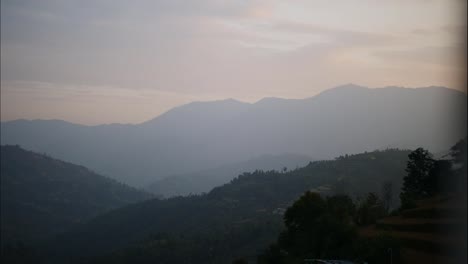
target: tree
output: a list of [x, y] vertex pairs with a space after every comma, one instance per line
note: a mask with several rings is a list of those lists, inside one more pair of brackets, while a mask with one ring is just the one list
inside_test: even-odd
[[[387, 237], [377, 238], [358, 238], [355, 224], [351, 220], [356, 213], [356, 206], [351, 198], [346, 195], [337, 195], [325, 198], [316, 193], [307, 192], [287, 210], [284, 218], [286, 229], [280, 235], [277, 241], [264, 251], [258, 258], [258, 263], [275, 263], [279, 264], [290, 263], [303, 263], [304, 259], [348, 259], [362, 262], [381, 263], [388, 259], [388, 247], [395, 251], [395, 257], [398, 257], [399, 249], [399, 242]], [[384, 212], [381, 200], [375, 193], [369, 193], [362, 202], [358, 211], [364, 207], [365, 221], [371, 222], [383, 216]]]
[[450, 150], [450, 154], [452, 158], [452, 161], [454, 165], [454, 172], [453, 176], [456, 182], [457, 190], [458, 191], [466, 194], [467, 178], [467, 140], [466, 138], [457, 142]]
[[450, 155], [452, 158], [454, 163], [457, 164], [466, 164], [467, 145], [466, 138], [458, 141], [455, 145], [451, 147], [450, 151]]
[[382, 202], [379, 198], [375, 193], [369, 193], [363, 201], [359, 204], [355, 218], [356, 223], [360, 225], [366, 225], [373, 224], [379, 219], [385, 216], [385, 209]]
[[308, 228], [313, 221], [314, 221], [325, 212], [326, 208], [326, 202], [322, 199], [318, 193], [308, 191], [289, 208], [286, 210], [284, 217], [284, 221], [287, 228], [294, 231], [298, 230], [304, 230]]
[[393, 186], [392, 182], [388, 181], [387, 181], [382, 184], [382, 202], [386, 213], [388, 213], [391, 208], [393, 197]]
[[434, 167], [435, 162], [432, 158], [431, 154], [426, 150], [422, 148], [419, 148], [412, 152], [408, 155], [409, 159], [407, 163], [407, 167], [406, 170], [407, 174], [404, 178], [404, 182], [400, 196], [402, 209], [413, 207], [416, 200], [430, 196], [430, 174]]
[[355, 229], [351, 222], [352, 216], [354, 212], [354, 205], [350, 197], [343, 195], [323, 199], [318, 193], [306, 192], [303, 196], [292, 205], [286, 212], [284, 217], [286, 229], [280, 236], [278, 240], [278, 244], [287, 254], [288, 258], [295, 258], [299, 259], [308, 258], [343, 257], [349, 256], [351, 248], [349, 247], [356, 235]]
[[350, 223], [356, 211], [355, 203], [354, 205], [352, 198], [347, 195], [337, 195], [329, 197], [326, 199], [328, 210], [328, 212], [334, 217], [343, 223]]
[[452, 169], [452, 162], [448, 160], [436, 160], [432, 169], [429, 174], [426, 186], [428, 195], [432, 196], [438, 193], [444, 193], [451, 192], [455, 190], [458, 183], [458, 181], [455, 176]]

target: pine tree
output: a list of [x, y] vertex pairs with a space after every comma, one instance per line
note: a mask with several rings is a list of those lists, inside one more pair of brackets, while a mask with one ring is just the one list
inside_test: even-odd
[[408, 155], [409, 159], [406, 170], [407, 174], [404, 178], [404, 182], [401, 195], [400, 193], [401, 205], [402, 209], [409, 208], [414, 206], [414, 201], [423, 198], [428, 197], [430, 188], [430, 174], [434, 167], [435, 162], [432, 158], [430, 153], [426, 150], [422, 148], [419, 148], [412, 152]]

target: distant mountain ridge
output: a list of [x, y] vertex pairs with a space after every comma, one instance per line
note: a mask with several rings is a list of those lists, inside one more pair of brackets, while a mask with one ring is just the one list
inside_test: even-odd
[[44, 153], [78, 164], [84, 165], [102, 174], [107, 175], [134, 186], [142, 186], [174, 174], [185, 174], [239, 162], [263, 155], [278, 155], [282, 153], [293, 153], [309, 156], [312, 160], [327, 159], [346, 153], [355, 153], [374, 150], [389, 146], [409, 149], [422, 146], [434, 152], [440, 151], [466, 135], [466, 93], [442, 87], [408, 88], [391, 87], [374, 89], [350, 84], [324, 91], [313, 97], [305, 99], [265, 99], [252, 104], [236, 101], [232, 99], [212, 102], [196, 102], [174, 108], [149, 121], [134, 125], [115, 124], [94, 126], [85, 126], [57, 121], [13, 121], [1, 123], [1, 144], [19, 144], [25, 148]]
[[24, 150], [17, 146], [1, 146], [1, 172], [0, 176], [1, 184], [1, 237], [2, 245], [18, 241], [27, 242], [52, 236], [62, 232], [73, 225], [80, 223], [105, 212], [122, 206], [152, 198], [150, 194], [130, 187], [111, 179], [96, 174], [86, 168], [51, 158], [47, 156]]

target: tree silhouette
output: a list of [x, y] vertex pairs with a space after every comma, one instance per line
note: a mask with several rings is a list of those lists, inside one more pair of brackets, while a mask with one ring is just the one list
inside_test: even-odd
[[422, 148], [419, 148], [412, 152], [408, 155], [409, 159], [408, 161], [406, 170], [407, 174], [404, 178], [404, 182], [400, 196], [402, 209], [409, 208], [414, 206], [414, 201], [423, 198], [428, 197], [431, 193], [431, 172], [435, 166], [435, 162], [432, 158], [431, 154], [426, 150]]
[[[272, 244], [258, 258], [258, 264], [271, 263], [283, 264], [288, 263], [303, 263], [305, 259], [347, 259], [363, 261], [372, 260], [372, 263], [380, 263], [387, 258], [386, 251], [390, 246], [397, 251], [397, 246], [392, 239], [359, 238], [356, 231], [356, 223], [353, 223], [354, 216], [359, 213], [351, 197], [344, 195], [336, 195], [328, 197], [321, 197], [318, 193], [306, 192], [286, 211], [284, 218], [286, 230], [281, 233], [276, 243]], [[365, 213], [366, 221], [378, 219], [383, 211], [383, 207], [379, 198], [375, 193], [369, 193], [361, 204], [366, 208]]]
[[457, 142], [450, 150], [450, 154], [452, 157], [452, 161], [454, 165], [454, 172], [455, 184], [457, 191], [466, 194], [467, 178], [467, 140], [466, 138]]
[[355, 216], [357, 224], [362, 225], [366, 225], [373, 224], [379, 219], [385, 216], [385, 209], [383, 203], [375, 193], [369, 193], [366, 197], [359, 205], [357, 210], [357, 214]]
[[385, 209], [385, 212], [388, 213], [391, 207], [393, 196], [393, 186], [392, 182], [388, 181], [387, 181], [382, 184], [382, 202]]
[[[356, 235], [355, 230], [351, 222], [354, 211], [354, 205], [350, 197], [343, 195], [335, 196], [324, 199], [318, 193], [306, 192], [303, 196], [292, 205], [286, 212], [284, 218], [286, 229], [279, 237], [278, 241], [279, 247], [286, 252], [289, 257], [293, 257], [301, 259], [306, 258], [345, 257], [350, 255], [350, 245]], [[270, 252], [271, 255], [275, 252]]]
[[455, 145], [451, 147], [450, 152], [450, 156], [452, 156], [454, 164], [466, 164], [467, 145], [466, 138], [458, 141]]

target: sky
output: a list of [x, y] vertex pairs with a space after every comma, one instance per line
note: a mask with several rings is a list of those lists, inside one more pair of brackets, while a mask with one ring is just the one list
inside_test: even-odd
[[466, 91], [466, 0], [349, 0], [345, 1], [331, 0], [254, 0], [250, 1], [206, 0], [79, 0], [1, 0], [1, 120], [28, 119], [60, 119], [75, 123], [91, 125], [110, 123], [139, 123], [151, 119], [176, 106], [195, 101], [207, 101], [231, 98], [247, 102], [255, 102], [265, 97], [306, 98], [338, 85], [350, 83], [371, 87], [397, 86], [410, 87], [441, 86]]

